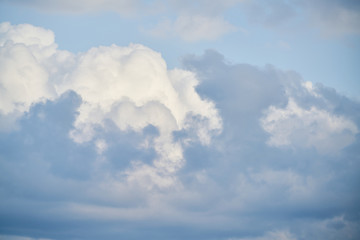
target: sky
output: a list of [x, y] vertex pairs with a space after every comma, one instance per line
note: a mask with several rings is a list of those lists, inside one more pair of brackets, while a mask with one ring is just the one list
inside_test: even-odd
[[360, 12], [360, 2], [348, 0], [215, 0], [211, 1], [199, 0], [94, 0], [88, 1], [0, 0], [0, 240], [126, 239], [176, 239], [251, 240], [360, 239], [360, 173]]

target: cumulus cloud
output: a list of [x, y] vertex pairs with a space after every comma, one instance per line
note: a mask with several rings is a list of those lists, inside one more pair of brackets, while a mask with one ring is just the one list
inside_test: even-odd
[[[284, 71], [272, 66], [259, 67], [246, 64], [231, 64], [217, 51], [209, 50], [200, 56], [189, 55], [183, 59], [183, 69], [168, 70], [160, 54], [142, 45], [132, 44], [124, 48], [115, 45], [96, 47], [79, 54], [58, 50], [52, 38], [45, 42], [49, 32], [27, 25], [12, 26], [5, 22], [6, 32], [12, 32], [12, 40], [5, 34], [2, 52], [21, 44], [21, 52], [29, 52], [34, 57], [23, 59], [29, 62], [27, 68], [32, 69], [34, 65], [45, 73], [35, 97], [25, 98], [4, 95], [4, 102], [8, 102], [0, 117], [1, 121], [18, 121], [18, 130], [0, 132], [0, 233], [32, 238], [73, 239], [137, 239], [141, 238], [172, 239], [274, 239], [356, 239], [360, 236], [359, 227], [358, 204], [360, 197], [358, 191], [360, 104], [324, 86], [304, 81], [295, 71]], [[36, 73], [21, 78], [22, 66], [15, 61], [13, 68], [13, 83], [19, 85]], [[28, 35], [19, 30], [28, 28]], [[12, 101], [22, 102], [21, 108]], [[13, 91], [9, 84], [6, 91]], [[17, 116], [8, 117], [17, 111]], [[48, 45], [52, 51], [45, 51]]]
[[[0, 26], [0, 75], [1, 82], [0, 95], [0, 114], [7, 116], [17, 115], [29, 110], [30, 106], [34, 103], [54, 98], [56, 94], [52, 86], [48, 83], [49, 71], [45, 66], [47, 59], [56, 52], [56, 44], [54, 44], [54, 35], [51, 31], [25, 24], [13, 26], [8, 23], [2, 23]], [[2, 128], [6, 127], [3, 124]]]
[[[354, 142], [359, 131], [356, 123], [344, 112], [335, 111], [338, 107], [338, 103], [321, 92], [322, 88], [309, 82], [303, 81], [297, 73], [292, 71], [281, 71], [269, 65], [262, 70], [252, 66], [244, 64], [232, 66], [223, 65], [223, 69], [218, 66], [212, 67], [214, 62], [223, 61], [218, 54], [209, 50], [205, 56], [208, 63], [197, 66], [203, 60], [194, 58], [186, 61], [199, 72], [200, 76], [205, 74], [208, 79], [199, 87], [199, 92], [205, 92], [210, 93], [212, 98], [218, 102], [218, 106], [223, 106], [227, 111], [222, 110], [224, 121], [231, 121], [231, 119], [226, 120], [226, 114], [241, 117], [244, 124], [252, 116], [258, 118], [257, 124], [270, 135], [267, 143], [271, 146], [277, 147], [304, 148], [315, 148], [322, 154], [337, 153]], [[225, 74], [226, 71], [229, 77], [220, 83], [217, 79], [217, 74]], [[229, 104], [237, 102], [237, 107]], [[269, 89], [271, 94], [264, 89]], [[255, 125], [252, 134], [254, 134]]]
[[324, 110], [319, 109], [313, 106], [309, 109], [304, 109], [298, 106], [296, 102], [290, 98], [286, 108], [278, 108], [271, 105], [266, 112], [264, 118], [261, 119], [261, 123], [264, 130], [271, 134], [268, 144], [270, 145], [279, 147], [284, 146], [307, 147], [315, 147], [320, 153], [335, 153], [347, 146], [355, 141], [355, 135], [359, 132], [357, 126], [351, 121], [341, 116], [334, 115]]
[[[359, 103], [340, 95], [333, 89], [326, 88], [320, 84], [314, 84], [304, 81], [297, 72], [280, 70], [272, 66], [259, 67], [246, 64], [235, 64], [227, 63], [223, 56], [215, 51], [209, 50], [202, 56], [187, 56], [184, 60], [184, 66], [196, 72], [202, 82], [197, 89], [201, 95], [208, 96], [215, 100], [223, 119], [223, 132], [215, 143], [221, 153], [220, 158], [227, 162], [222, 164], [213, 163], [206, 171], [198, 175], [203, 182], [216, 185], [211, 180], [217, 183], [224, 180], [224, 174], [231, 180], [232, 184], [227, 185], [233, 194], [226, 195], [227, 200], [217, 208], [229, 210], [240, 218], [250, 212], [258, 214], [268, 221], [275, 222], [287, 219], [308, 216], [312, 223], [321, 225], [339, 215], [335, 210], [337, 204], [342, 205], [340, 212], [353, 219], [348, 209], [356, 208], [351, 200], [358, 199], [358, 195], [346, 190], [349, 202], [342, 197], [338, 199], [334, 193], [334, 187], [344, 190], [348, 186], [355, 187], [358, 174], [353, 171], [351, 165], [358, 160], [358, 148]], [[300, 227], [291, 224], [291, 231], [280, 231], [278, 236], [270, 234], [271, 229], [282, 229], [283, 223], [274, 228], [260, 227], [268, 230], [254, 234], [239, 233], [234, 239], [270, 239], [283, 237], [287, 239], [311, 238], [315, 233], [319, 239], [344, 235], [345, 229], [333, 231], [322, 227], [317, 228], [321, 233], [317, 234], [315, 229], [300, 233]], [[353, 226], [360, 224], [354, 219], [349, 235], [348, 239], [358, 235]], [[333, 198], [334, 205], [324, 203]], [[218, 158], [208, 156], [210, 162]], [[335, 211], [324, 209], [325, 205]], [[194, 149], [192, 155], [198, 156]], [[316, 215], [321, 221], [313, 219]], [[190, 156], [189, 161], [196, 160]], [[353, 180], [347, 181], [347, 176]], [[249, 224], [247, 230], [251, 229]]]
[[[167, 174], [176, 171], [182, 167], [184, 163], [182, 144], [173, 140], [173, 132], [183, 130], [191, 127], [194, 117], [209, 119], [197, 134], [202, 143], [208, 143], [212, 133], [221, 130], [221, 120], [214, 105], [211, 101], [201, 99], [195, 90], [198, 81], [193, 73], [179, 69], [167, 70], [166, 64], [159, 53], [141, 45], [132, 44], [128, 47], [120, 47], [116, 46], [92, 48], [87, 52], [75, 55], [65, 51], [58, 51], [54, 42], [54, 34], [47, 30], [29, 25], [23, 25], [11, 26], [8, 22], [1, 24], [2, 33], [1, 58], [2, 66], [1, 70], [2, 98], [1, 108], [3, 115], [7, 116], [15, 112], [20, 115], [29, 110], [30, 106], [46, 99], [53, 99], [68, 91], [75, 91], [82, 99], [82, 103], [78, 109], [79, 113], [74, 123], [74, 128], [70, 133], [71, 138], [76, 142], [81, 143], [87, 142], [96, 137], [96, 127], [106, 128], [106, 121], [110, 121], [123, 131], [134, 131], [138, 132], [151, 125], [159, 129], [159, 135], [151, 143], [158, 154], [158, 158], [154, 162], [154, 168], [146, 166], [136, 169], [138, 173], [154, 179], [152, 170]], [[106, 143], [100, 139], [96, 144], [99, 153], [103, 152], [106, 148]]]

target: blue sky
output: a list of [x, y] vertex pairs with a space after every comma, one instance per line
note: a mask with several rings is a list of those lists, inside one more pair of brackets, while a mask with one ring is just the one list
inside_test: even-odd
[[197, 239], [244, 240], [359, 239], [360, 211], [359, 207], [360, 127], [359, 78], [360, 70], [360, 5], [357, 1], [289, 0], [161, 1], [97, 1], [26, 1], [0, 1], [0, 239], [20, 240], [51, 239]]

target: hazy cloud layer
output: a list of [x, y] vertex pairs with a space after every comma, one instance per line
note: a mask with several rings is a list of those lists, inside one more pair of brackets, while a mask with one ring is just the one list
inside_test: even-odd
[[156, 26], [152, 29], [150, 29], [150, 34], [154, 36], [164, 38], [175, 37], [179, 37], [185, 41], [189, 42], [193, 42], [203, 40], [214, 40], [225, 34], [236, 30], [236, 27], [227, 22], [222, 18], [218, 17], [195, 15], [193, 16], [186, 15], [178, 17], [173, 23], [171, 20], [165, 20], [161, 22]]
[[360, 34], [360, 4], [358, 1], [348, 0], [343, 1], [335, 0], [328, 1], [320, 0], [315, 1], [305, 1], [305, 9], [309, 12], [312, 22], [315, 22], [320, 29], [324, 35], [331, 36], [339, 36], [351, 34]]
[[[148, 1], [142, 0], [124, 0], [116, 1], [112, 0], [72, 1], [68, 0], [60, 1], [53, 0], [49, 1], [41, 0], [32, 0], [28, 1], [20, 0], [10, 1], [14, 4], [20, 4], [40, 9], [41, 10], [66, 13], [81, 14], [103, 11], [112, 11], [121, 14], [122, 16], [140, 18], [140, 16], [157, 16], [157, 24], [145, 30], [153, 36], [162, 37], [178, 37], [183, 40], [192, 42], [203, 40], [213, 40], [233, 31], [237, 29], [242, 29], [244, 22], [234, 22], [223, 19], [227, 11], [234, 9], [239, 16], [245, 16], [250, 23], [256, 23], [269, 28], [281, 29], [285, 27], [287, 29], [303, 27], [309, 28], [316, 28], [323, 36], [339, 36], [359, 34], [360, 24], [360, 9], [358, 1], [346, 0], [347, 1], [333, 0], [307, 0], [303, 1], [293, 0], [289, 1], [283, 0], [266, 1], [262, 0], [248, 1], [244, 0], [208, 1], [203, 0], [193, 1], [185, 1], [173, 0], [169, 1], [157, 0]], [[169, 12], [177, 16], [173, 19], [168, 19]], [[148, 24], [146, 20], [141, 29]]]
[[288, 25], [295, 24], [299, 27], [299, 23], [305, 24], [305, 26], [317, 28], [324, 36], [339, 36], [359, 34], [359, 26], [360, 10], [358, 1], [347, 0], [345, 1], [332, 0], [328, 1], [324, 0], [308, 0], [304, 1], [290, 0], [292, 1], [279, 0], [271, 1], [257, 0], [255, 1], [244, 1], [242, 5], [244, 12], [252, 22], [262, 24], [267, 27], [272, 28], [281, 28]]
[[304, 81], [297, 72], [280, 70], [273, 66], [258, 67], [246, 64], [230, 64], [217, 51], [209, 50], [200, 56], [189, 55], [183, 59], [183, 69], [168, 70], [160, 54], [144, 46], [133, 44], [126, 47], [112, 46], [95, 47], [86, 52], [78, 54], [57, 50], [52, 31], [28, 25], [13, 25], [4, 22], [1, 26], [1, 62], [7, 65], [0, 71], [2, 91], [0, 146], [0, 238], [19, 239], [144, 239], [288, 239], [358, 239], [360, 235], [359, 203], [360, 197], [358, 190], [360, 155], [359, 148], [360, 104], [337, 93], [334, 89]]

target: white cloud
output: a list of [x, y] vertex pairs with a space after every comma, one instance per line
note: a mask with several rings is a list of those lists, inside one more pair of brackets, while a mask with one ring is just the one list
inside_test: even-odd
[[181, 15], [173, 22], [168, 19], [161, 22], [154, 28], [149, 31], [153, 36], [165, 38], [170, 36], [171, 37], [179, 37], [183, 40], [188, 42], [192, 42], [204, 40], [214, 40], [228, 33], [235, 31], [237, 28], [219, 16], [215, 17], [211, 16], [193, 15]]
[[342, 116], [338, 116], [326, 111], [313, 106], [309, 109], [304, 109], [297, 104], [294, 99], [290, 98], [285, 108], [279, 108], [274, 106], [270, 106], [265, 113], [265, 115], [261, 120], [261, 124], [264, 130], [268, 132], [271, 136], [268, 142], [269, 145], [278, 147], [285, 146], [290, 146], [306, 148], [314, 147], [321, 153], [335, 153], [339, 151], [350, 144], [355, 141], [355, 136], [359, 131], [356, 125], [350, 120]]
[[[317, 132], [332, 135], [318, 143], [310, 142], [316, 146], [330, 142], [347, 131], [353, 137], [355, 129], [352, 121], [358, 123], [359, 104], [339, 95], [334, 91], [305, 82], [295, 73], [279, 71], [273, 67], [260, 68], [244, 64], [230, 64], [218, 53], [209, 50], [204, 56], [188, 58], [188, 64], [203, 78], [200, 85], [192, 72], [177, 69], [169, 71], [161, 55], [139, 44], [122, 47], [114, 46], [98, 47], [77, 55], [55, 49], [55, 53], [47, 58], [34, 48], [24, 47], [44, 60], [37, 63], [48, 75], [46, 82], [53, 88], [56, 100], [38, 104], [36, 98], [22, 121], [20, 130], [9, 133], [0, 133], [0, 164], [1, 198], [0, 211], [3, 234], [15, 233], [33, 237], [35, 231], [43, 237], [93, 239], [101, 235], [104, 239], [116, 238], [127, 239], [154, 236], [158, 239], [170, 239], [175, 237], [183, 239], [203, 238], [268, 240], [281, 239], [350, 239], [359, 236], [359, 225], [355, 214], [357, 209], [358, 149], [356, 144], [333, 156], [322, 156], [312, 151], [282, 151], [264, 146], [268, 136], [258, 122], [260, 117], [276, 120], [274, 129], [270, 136], [276, 137], [282, 124], [289, 133], [286, 137], [292, 147], [310, 147], [306, 144]], [[224, 118], [224, 133], [211, 142], [212, 133], [220, 130], [221, 120], [213, 103], [200, 97], [195, 90], [203, 95], [217, 99], [216, 105]], [[303, 142], [297, 140], [297, 131], [305, 136]], [[193, 141], [209, 144], [205, 147]], [[67, 137], [72, 128], [72, 139]], [[155, 127], [146, 127], [149, 123]], [[62, 95], [67, 90], [73, 91]]]
[[[65, 80], [56, 88], [62, 93], [68, 90], [74, 90], [82, 97], [83, 102], [79, 109], [79, 114], [74, 124], [75, 129], [71, 133], [71, 137], [78, 143], [89, 141], [95, 136], [94, 130], [96, 126], [105, 127], [105, 119], [113, 121], [121, 131], [131, 130], [139, 132], [150, 124], [156, 127], [160, 134], [153, 142], [153, 146], [158, 154], [158, 158], [154, 162], [154, 166], [164, 174], [174, 172], [181, 168], [184, 163], [181, 144], [173, 141], [172, 133], [187, 128], [192, 120], [191, 116], [199, 116], [210, 120], [205, 127], [207, 134], [203, 135], [203, 129], [199, 130], [198, 135], [203, 143], [208, 142], [208, 132], [221, 129], [221, 121], [213, 104], [200, 98], [195, 91], [197, 81], [193, 73], [177, 69], [168, 71], [165, 62], [159, 54], [141, 45], [134, 44], [127, 47], [121, 47], [115, 46], [94, 48], [79, 56], [74, 70], [67, 75]], [[140, 169], [136, 167], [137, 174], [143, 175], [151, 170], [155, 171], [147, 176], [157, 182], [158, 175], [154, 177], [156, 170], [148, 166]], [[140, 181], [140, 177], [135, 178]]]
[[108, 147], [106, 141], [103, 139], [98, 139], [95, 143], [97, 153], [100, 154], [104, 152]]
[[[176, 131], [190, 129], [195, 116], [207, 120], [197, 132], [198, 137], [203, 144], [209, 143], [209, 138], [213, 132], [221, 130], [221, 120], [212, 102], [200, 98], [195, 89], [198, 82], [194, 74], [180, 69], [168, 70], [165, 62], [159, 53], [141, 45], [133, 44], [127, 47], [113, 46], [93, 48], [86, 52], [76, 55], [63, 51], [57, 51], [53, 33], [47, 30], [29, 25], [12, 26], [8, 23], [2, 23], [1, 28], [3, 32], [1, 40], [1, 65], [0, 69], [2, 89], [0, 109], [5, 116], [17, 111], [19, 115], [29, 110], [31, 105], [46, 99], [53, 99], [69, 90], [75, 91], [82, 99], [82, 103], [78, 109], [79, 113], [74, 123], [74, 129], [70, 133], [71, 138], [76, 142], [81, 143], [90, 141], [96, 136], [95, 127], [106, 128], [106, 121], [112, 121], [121, 131], [133, 131], [140, 132], [149, 125], [155, 126], [159, 131], [159, 135], [150, 144], [158, 154], [153, 167], [147, 166], [140, 168], [136, 168], [137, 174], [143, 175], [151, 170], [150, 179], [156, 180], [158, 171], [163, 175], [174, 173], [184, 165], [182, 144], [174, 141], [172, 134]], [[102, 153], [106, 148], [106, 142], [99, 139], [96, 143], [97, 152]]]
[[0, 82], [1, 86], [0, 91], [0, 113], [4, 115], [18, 114], [29, 110], [31, 104], [55, 97], [55, 93], [48, 81], [49, 75], [49, 70], [45, 66], [48, 58], [55, 53], [57, 45], [54, 42], [54, 34], [50, 31], [27, 24], [23, 24], [11, 27], [10, 23], [5, 22], [0, 24]]

